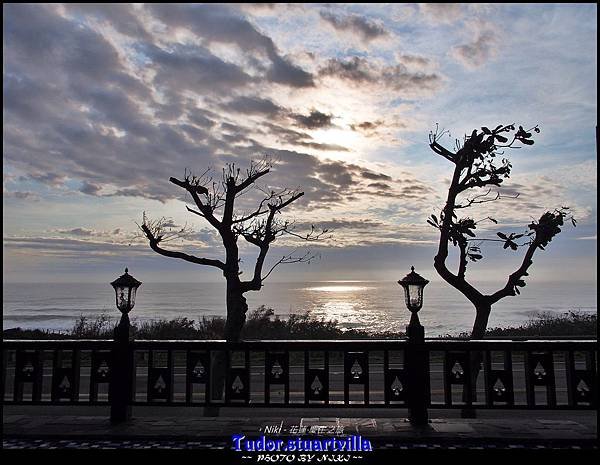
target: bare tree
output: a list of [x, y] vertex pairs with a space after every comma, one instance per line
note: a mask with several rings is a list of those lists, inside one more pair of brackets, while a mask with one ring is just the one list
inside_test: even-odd
[[[140, 227], [153, 250], [162, 255], [220, 269], [226, 280], [226, 300], [227, 316], [224, 336], [229, 341], [239, 341], [248, 308], [244, 294], [249, 291], [260, 291], [264, 281], [279, 264], [305, 262], [315, 257], [309, 252], [299, 253], [298, 249], [276, 261], [268, 271], [264, 272], [265, 260], [271, 244], [284, 235], [294, 236], [304, 241], [315, 241], [328, 231], [317, 231], [313, 225], [309, 232], [303, 235], [294, 232], [292, 222], [278, 218], [282, 210], [300, 198], [305, 193], [286, 188], [275, 190], [260, 189], [255, 182], [270, 172], [272, 163], [266, 158], [261, 161], [251, 163], [250, 168], [243, 173], [233, 163], [227, 164], [222, 173], [222, 179], [214, 182], [207, 169], [201, 176], [194, 176], [186, 172], [183, 180], [171, 177], [170, 182], [184, 189], [192, 198], [196, 208], [187, 207], [188, 211], [206, 220], [220, 235], [225, 251], [225, 260], [202, 258], [179, 251], [163, 248], [164, 243], [189, 233], [186, 227], [174, 232], [167, 229], [168, 221], [164, 218], [150, 221], [144, 213], [144, 220]], [[240, 236], [259, 249], [251, 278], [245, 281], [240, 278], [240, 256], [238, 248], [238, 240]], [[262, 199], [254, 210], [248, 213], [236, 214], [235, 209], [237, 199], [250, 192], [251, 187], [260, 190]]]
[[[463, 143], [456, 141], [456, 152], [451, 152], [437, 142], [447, 131], [430, 133], [430, 149], [452, 162], [455, 166], [445, 205], [439, 219], [434, 214], [427, 222], [440, 231], [438, 250], [434, 260], [434, 267], [443, 279], [463, 294], [475, 307], [476, 315], [470, 338], [479, 339], [484, 337], [492, 307], [496, 303], [503, 298], [519, 294], [519, 288], [526, 286], [525, 279], [533, 262], [534, 253], [539, 249], [543, 250], [554, 237], [560, 232], [565, 220], [570, 220], [575, 227], [575, 222], [567, 206], [545, 212], [537, 221], [533, 220], [521, 234], [497, 232], [494, 238], [478, 238], [475, 231], [481, 222], [498, 223], [495, 219], [489, 216], [479, 220], [467, 216], [459, 218], [457, 213], [475, 205], [501, 200], [503, 196], [497, 192], [492, 194], [492, 187], [499, 187], [503, 180], [510, 177], [512, 165], [507, 158], [501, 158], [501, 165], [497, 161], [503, 154], [502, 149], [517, 148], [523, 145], [533, 145], [532, 132], [540, 133], [538, 126], [525, 130], [521, 125], [516, 131], [514, 124], [497, 126], [493, 131], [486, 127], [473, 131], [470, 136], [465, 136]], [[481, 244], [487, 241], [502, 243], [503, 249], [515, 251], [524, 247], [525, 253], [519, 267], [509, 275], [504, 286], [491, 294], [485, 294], [474, 287], [466, 278], [468, 263], [482, 259]], [[456, 274], [450, 271], [446, 263], [449, 255], [449, 243], [458, 248], [458, 266]]]

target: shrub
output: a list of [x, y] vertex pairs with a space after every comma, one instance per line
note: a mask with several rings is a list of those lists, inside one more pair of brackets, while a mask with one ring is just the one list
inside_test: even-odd
[[116, 323], [111, 323], [111, 317], [103, 313], [100, 315], [95, 317], [95, 319], [91, 320], [87, 317], [83, 315], [79, 317], [70, 333], [70, 337], [77, 339], [105, 339], [112, 338], [114, 329]]
[[[520, 326], [503, 328], [497, 327], [486, 330], [486, 338], [497, 337], [551, 337], [574, 336], [583, 336], [596, 337], [597, 333], [597, 315], [571, 311], [558, 315], [546, 312], [540, 313], [536, 315], [524, 324]], [[466, 332], [462, 332], [457, 335], [452, 335], [448, 334], [444, 337], [451, 338], [470, 339], [470, 333]]]
[[597, 316], [594, 314], [588, 314], [574, 311], [570, 311], [559, 315], [548, 313], [540, 313], [523, 325], [518, 327], [500, 328], [499, 327], [488, 329], [485, 336], [595, 336], [597, 335]]
[[[390, 331], [378, 332], [356, 329], [342, 330], [336, 320], [327, 320], [313, 316], [310, 311], [300, 314], [291, 314], [286, 320], [279, 317], [272, 308], [262, 305], [249, 314], [242, 333], [242, 339], [398, 339], [406, 336], [402, 331]], [[570, 311], [561, 315], [542, 313], [518, 327], [488, 329], [485, 337], [582, 336], [596, 337], [596, 315]], [[221, 317], [203, 317], [197, 322], [183, 316], [170, 320], [163, 319], [139, 322], [135, 320], [132, 323], [132, 334], [137, 339], [163, 340], [168, 339], [190, 339], [195, 340], [222, 339], [225, 326], [225, 319]], [[112, 339], [116, 321], [104, 314], [91, 318], [81, 315], [69, 333], [39, 329], [25, 330], [18, 328], [3, 330], [4, 339]], [[447, 335], [444, 337], [469, 339], [469, 333], [464, 332], [457, 335]]]
[[172, 339], [197, 339], [197, 331], [193, 324], [196, 322], [185, 317], [178, 317], [171, 320], [159, 319], [161, 320], [145, 321], [139, 324], [135, 320], [132, 325], [133, 331], [133, 336], [137, 339], [148, 339], [152, 340], [157, 339], [165, 340]]

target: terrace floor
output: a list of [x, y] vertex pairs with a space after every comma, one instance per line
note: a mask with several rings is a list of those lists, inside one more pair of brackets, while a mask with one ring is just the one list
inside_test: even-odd
[[[129, 447], [152, 448], [176, 448], [231, 447], [231, 435], [242, 434], [251, 439], [263, 435], [274, 437], [322, 437], [359, 435], [370, 440], [376, 448], [396, 448], [431, 447], [454, 448], [467, 445], [488, 447], [597, 448], [597, 412], [587, 411], [510, 411], [478, 412], [478, 419], [460, 419], [457, 412], [430, 410], [431, 421], [424, 427], [416, 427], [407, 422], [400, 411], [387, 412], [366, 410], [356, 413], [350, 410], [284, 409], [279, 410], [222, 408], [218, 416], [203, 416], [202, 409], [178, 408], [153, 409], [146, 407], [134, 408], [134, 417], [130, 422], [112, 426], [108, 419], [108, 409], [100, 408], [4, 406], [3, 419], [3, 443], [4, 448], [75, 447], [84, 443], [87, 447], [119, 448], [119, 444]], [[272, 432], [279, 427], [281, 432]]]

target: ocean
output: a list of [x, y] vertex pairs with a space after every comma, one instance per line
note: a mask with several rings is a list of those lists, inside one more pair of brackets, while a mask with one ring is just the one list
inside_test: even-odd
[[[404, 304], [403, 289], [394, 281], [321, 281], [298, 283], [266, 283], [261, 292], [250, 292], [246, 294], [250, 312], [263, 304], [274, 309], [276, 314], [284, 318], [289, 314], [309, 311], [316, 317], [337, 320], [343, 329], [358, 328], [374, 330], [404, 330], [410, 315]], [[115, 307], [114, 291], [109, 284], [89, 283], [81, 284], [57, 283], [3, 283], [3, 328], [38, 328], [58, 330], [70, 330], [80, 315], [91, 317], [104, 313], [116, 319], [121, 315]], [[170, 319], [181, 316], [197, 320], [205, 316], [225, 316], [225, 283], [144, 283], [138, 291], [135, 307], [130, 314], [132, 320]], [[541, 312], [558, 314], [573, 310], [596, 313], [597, 309], [596, 283], [542, 283], [533, 283], [522, 289], [522, 295], [504, 299], [493, 307], [488, 327], [520, 325]], [[419, 316], [428, 337], [457, 333], [470, 330], [474, 319], [474, 309], [462, 295], [444, 283], [432, 282], [424, 289], [424, 304]], [[490, 291], [500, 285], [490, 287]]]

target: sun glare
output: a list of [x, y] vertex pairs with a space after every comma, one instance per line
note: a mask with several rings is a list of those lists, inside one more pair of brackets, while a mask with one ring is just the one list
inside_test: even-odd
[[316, 287], [306, 288], [306, 290], [322, 292], [352, 292], [361, 291], [369, 289], [369, 287], [363, 286], [353, 286], [347, 285], [335, 286], [322, 286]]
[[340, 147], [340, 150], [333, 150], [328, 153], [328, 155], [334, 153], [345, 154], [344, 159], [348, 159], [348, 151], [357, 153], [360, 152], [364, 144], [364, 139], [357, 133], [349, 129], [334, 128], [332, 129], [322, 129], [311, 132], [314, 141], [320, 144], [326, 144]]

